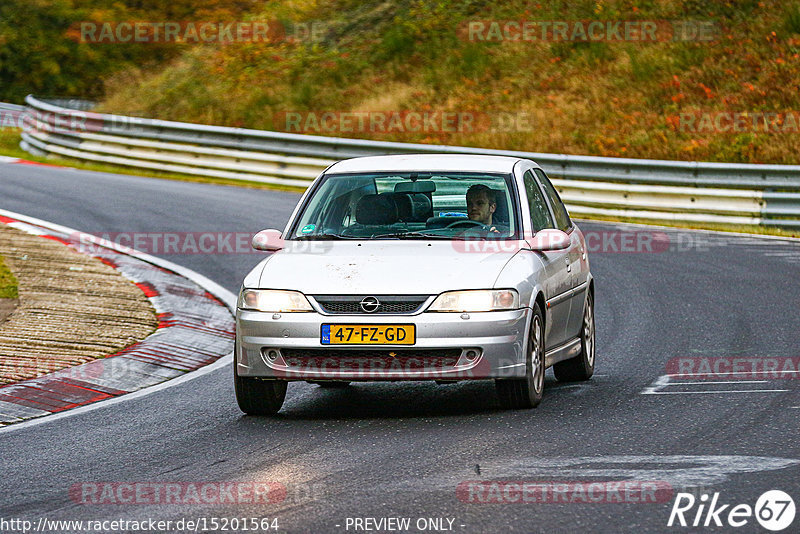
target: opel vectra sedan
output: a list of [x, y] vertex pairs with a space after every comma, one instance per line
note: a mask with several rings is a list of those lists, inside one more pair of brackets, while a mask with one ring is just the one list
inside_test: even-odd
[[344, 387], [354, 381], [434, 380], [441, 384], [464, 380], [494, 380], [501, 405], [508, 409], [535, 408], [543, 397], [545, 368], [553, 366], [556, 379], [567, 381], [590, 379], [595, 366], [594, 288], [583, 235], [573, 222], [548, 177], [534, 161], [509, 157], [466, 155], [403, 155], [356, 158], [339, 162], [324, 170], [302, 197], [283, 232], [267, 229], [253, 236], [253, 247], [272, 252], [245, 277], [237, 305], [234, 371], [236, 398], [241, 409], [248, 414], [271, 414], [281, 409], [289, 381], [308, 381], [323, 387]]

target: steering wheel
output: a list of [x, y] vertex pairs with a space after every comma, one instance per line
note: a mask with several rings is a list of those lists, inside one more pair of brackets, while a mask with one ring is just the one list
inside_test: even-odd
[[484, 230], [489, 231], [490, 227], [481, 222], [469, 219], [465, 219], [454, 222], [445, 227], [449, 229], [451, 228], [470, 227], [477, 227]]

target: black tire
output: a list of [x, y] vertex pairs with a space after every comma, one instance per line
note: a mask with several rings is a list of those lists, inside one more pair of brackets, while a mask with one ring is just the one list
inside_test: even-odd
[[287, 381], [256, 377], [240, 377], [236, 370], [236, 358], [237, 350], [234, 354], [234, 381], [236, 400], [241, 411], [250, 415], [273, 415], [279, 411], [285, 399], [287, 388]]
[[498, 396], [501, 406], [505, 409], [528, 409], [537, 407], [542, 400], [544, 389], [545, 361], [544, 330], [543, 315], [537, 303], [533, 309], [530, 332], [528, 338], [526, 361], [526, 377], [519, 379], [497, 379], [495, 383]]
[[595, 364], [595, 326], [593, 304], [593, 297], [589, 293], [586, 302], [580, 337], [581, 343], [581, 352], [578, 356], [556, 363], [553, 367], [555, 376], [559, 381], [564, 382], [582, 381], [587, 380], [593, 375]]
[[339, 389], [347, 387], [352, 383], [349, 381], [337, 381], [329, 380], [327, 381], [308, 381], [308, 383], [317, 385], [322, 388], [331, 389]]

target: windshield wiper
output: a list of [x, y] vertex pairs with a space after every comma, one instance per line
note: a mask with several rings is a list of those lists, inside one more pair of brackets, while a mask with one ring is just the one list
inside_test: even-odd
[[371, 236], [372, 239], [385, 238], [410, 239], [424, 238], [441, 239], [451, 240], [451, 236], [439, 234], [433, 234], [415, 231], [410, 232], [395, 233], [383, 234], [379, 234]]
[[330, 233], [323, 233], [321, 234], [311, 234], [294, 237], [293, 240], [324, 240], [347, 239], [365, 239], [357, 236], [349, 236], [340, 234]]

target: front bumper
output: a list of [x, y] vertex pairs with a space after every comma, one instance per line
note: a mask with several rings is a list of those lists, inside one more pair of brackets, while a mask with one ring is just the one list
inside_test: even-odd
[[[237, 309], [236, 324], [236, 363], [238, 376], [269, 377], [290, 380], [457, 380], [523, 377], [525, 372], [524, 350], [530, 309], [524, 308], [520, 310], [463, 314], [457, 313], [421, 313], [414, 315], [325, 315], [315, 312], [277, 314]], [[323, 345], [320, 340], [321, 324], [414, 324], [416, 328], [416, 343], [412, 346], [368, 345]]]

